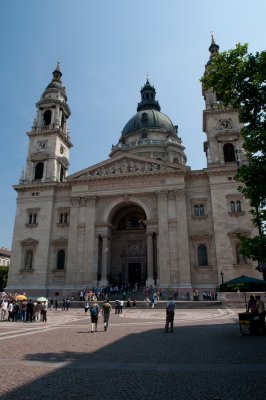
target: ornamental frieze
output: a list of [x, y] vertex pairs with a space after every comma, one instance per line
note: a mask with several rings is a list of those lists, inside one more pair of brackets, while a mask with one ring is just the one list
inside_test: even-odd
[[167, 168], [163, 165], [155, 163], [150, 163], [146, 162], [132, 161], [123, 160], [120, 162], [116, 162], [113, 164], [106, 167], [101, 167], [96, 170], [89, 173], [89, 175], [99, 176], [116, 175], [128, 173], [138, 173], [142, 172], [161, 171], [166, 169]]

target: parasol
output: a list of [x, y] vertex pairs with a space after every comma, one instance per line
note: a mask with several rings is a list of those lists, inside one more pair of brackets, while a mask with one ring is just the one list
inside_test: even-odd
[[44, 297], [40, 297], [35, 300], [38, 302], [48, 302], [48, 299]]
[[242, 292], [248, 292], [265, 291], [266, 289], [266, 282], [262, 280], [250, 277], [243, 275], [241, 275], [241, 276], [228, 281], [223, 283], [219, 286], [220, 291], [223, 292], [237, 291], [238, 290]]
[[19, 301], [27, 300], [27, 297], [24, 295], [16, 295], [15, 299]]
[[245, 296], [245, 299], [246, 309], [247, 307], [246, 292], [255, 292], [266, 291], [266, 282], [262, 280], [250, 277], [243, 275], [241, 275], [241, 276], [225, 282], [218, 286], [218, 290], [221, 292], [233, 292], [238, 291], [243, 292]]

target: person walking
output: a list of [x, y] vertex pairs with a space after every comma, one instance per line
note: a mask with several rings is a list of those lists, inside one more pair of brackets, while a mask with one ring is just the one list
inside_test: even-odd
[[68, 312], [71, 302], [71, 301], [68, 297], [66, 300], [66, 309]]
[[34, 305], [31, 299], [30, 298], [27, 304], [27, 305], [26, 321], [25, 322], [29, 321], [30, 322], [34, 321], [33, 320], [34, 306]]
[[10, 301], [9, 305], [8, 303], [8, 309], [7, 307], [8, 313], [8, 321], [14, 321], [14, 306], [13, 301]]
[[247, 312], [251, 312], [252, 313], [256, 311], [256, 309], [257, 303], [255, 298], [254, 295], [251, 295], [250, 298], [249, 302], [248, 300]]
[[109, 319], [112, 308], [112, 307], [108, 299], [106, 300], [105, 300], [102, 306], [102, 311], [104, 326], [104, 331], [107, 331], [109, 323]]
[[118, 300], [116, 300], [115, 303], [115, 314], [118, 314], [119, 312], [119, 305], [120, 301]]
[[173, 301], [172, 297], [169, 297], [166, 307], [166, 318], [165, 329], [165, 333], [168, 333], [169, 327], [170, 324], [170, 332], [173, 333], [173, 326], [175, 311], [175, 304]]
[[98, 317], [100, 310], [100, 308], [97, 302], [97, 300], [93, 300], [93, 302], [91, 306], [90, 306], [91, 324], [91, 333], [95, 332], [93, 331], [97, 332]]
[[4, 299], [1, 304], [1, 322], [3, 322], [8, 313], [8, 301], [5, 299]]
[[263, 335], [265, 332], [265, 307], [260, 295], [258, 295], [254, 298], [256, 298], [256, 313], [258, 314], [259, 320], [259, 334]]
[[123, 310], [124, 302], [124, 300], [120, 300], [119, 304], [119, 308], [118, 313], [121, 314], [122, 314]]
[[90, 306], [88, 301], [86, 301], [84, 305], [84, 310], [86, 314], [88, 310], [89, 310]]
[[47, 302], [43, 302], [41, 305], [41, 312], [42, 318], [42, 322], [47, 322], [47, 316], [48, 304]]
[[34, 301], [34, 311], [35, 321], [38, 322], [41, 320], [41, 308], [40, 303], [36, 301], [35, 303]]
[[155, 305], [155, 301], [153, 296], [151, 299], [151, 308], [153, 309]]

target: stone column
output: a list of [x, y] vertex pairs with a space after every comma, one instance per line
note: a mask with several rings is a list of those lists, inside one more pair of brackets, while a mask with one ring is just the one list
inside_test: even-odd
[[86, 214], [85, 243], [84, 253], [83, 274], [83, 283], [85, 287], [94, 286], [95, 282], [95, 275], [97, 277], [97, 260], [95, 260], [95, 250], [94, 252], [96, 236], [95, 229], [95, 214], [96, 200], [96, 196], [85, 197], [86, 207]]
[[75, 286], [76, 278], [75, 272], [77, 265], [77, 229], [79, 210], [80, 201], [80, 197], [73, 197], [71, 200], [72, 204], [70, 212], [69, 232], [68, 241], [68, 250], [66, 270], [65, 281], [65, 289], [66, 291], [71, 288], [73, 288], [73, 282]]
[[158, 240], [157, 244], [158, 248], [158, 273], [159, 285], [163, 287], [167, 287], [170, 282], [170, 269], [171, 269], [169, 257], [169, 243], [168, 220], [168, 206], [167, 191], [162, 191], [157, 193], [158, 201]]
[[103, 234], [105, 235], [102, 235], [102, 260], [101, 279], [99, 285], [104, 287], [108, 285], [107, 274], [108, 266], [108, 262], [109, 256], [108, 258], [109, 246], [109, 237], [107, 234]]
[[190, 268], [189, 245], [188, 227], [187, 224], [187, 213], [185, 193], [183, 190], [177, 192], [176, 198], [177, 220], [177, 236], [178, 250], [178, 254], [180, 273], [180, 287], [189, 288], [191, 287], [191, 272]]
[[154, 287], [155, 286], [154, 277], [154, 269], [153, 244], [153, 233], [151, 232], [147, 232], [147, 275], [146, 286], [150, 287], [150, 286]]
[[219, 161], [221, 164], [225, 164], [224, 159], [223, 147], [221, 142], [219, 140], [218, 144], [219, 148]]

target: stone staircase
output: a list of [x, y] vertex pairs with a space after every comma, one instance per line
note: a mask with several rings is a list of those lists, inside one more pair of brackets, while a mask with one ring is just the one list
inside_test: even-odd
[[[189, 301], [175, 300], [176, 309], [193, 309], [214, 308], [220, 308], [223, 306], [221, 301]], [[144, 300], [136, 300], [136, 304], [135, 309], [151, 309], [151, 302], [148, 308]], [[159, 300], [153, 309], [166, 309], [167, 300]], [[71, 301], [71, 308], [83, 308], [85, 301]], [[111, 299], [110, 303], [113, 309], [115, 306], [115, 300]], [[124, 309], [129, 308], [127, 305], [127, 301], [124, 301]], [[133, 308], [133, 303], [134, 302], [130, 301], [130, 308]], [[101, 300], [97, 302], [101, 306], [103, 302]], [[59, 309], [62, 303], [59, 300]]]

